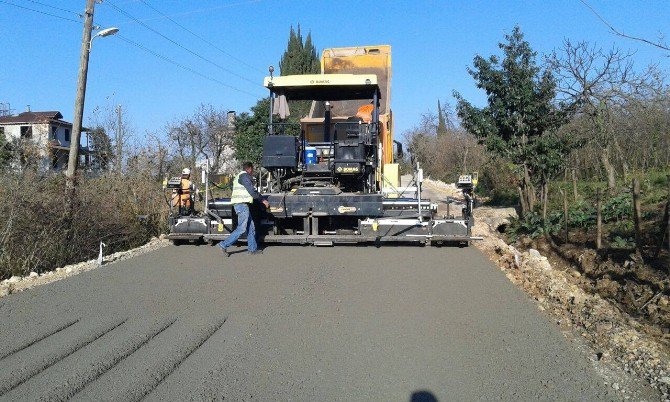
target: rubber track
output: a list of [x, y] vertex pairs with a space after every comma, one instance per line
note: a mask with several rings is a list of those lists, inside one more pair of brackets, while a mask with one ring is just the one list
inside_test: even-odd
[[188, 350], [179, 358], [172, 363], [167, 369], [162, 372], [157, 373], [156, 380], [145, 389], [143, 394], [137, 396], [134, 400], [138, 401], [143, 399], [147, 396], [163, 382], [168, 377], [189, 357], [197, 350], [212, 336], [221, 328], [228, 318], [224, 318], [221, 322], [212, 326], [202, 334], [200, 339], [193, 347]]
[[35, 344], [61, 331], [66, 329], [80, 321], [78, 319], [73, 321], [69, 322], [58, 327], [45, 334], [39, 336], [33, 340], [17, 348], [0, 355], [0, 361]]
[[103, 327], [102, 330], [93, 332], [92, 335], [80, 342], [69, 348], [64, 350], [63, 353], [49, 357], [45, 363], [40, 366], [29, 369], [23, 373], [17, 373], [18, 375], [10, 380], [10, 383], [2, 384], [0, 387], [0, 396], [1, 396], [23, 384], [31, 378], [71, 355], [87, 345], [92, 343], [125, 323], [128, 319], [124, 319], [123, 321]]

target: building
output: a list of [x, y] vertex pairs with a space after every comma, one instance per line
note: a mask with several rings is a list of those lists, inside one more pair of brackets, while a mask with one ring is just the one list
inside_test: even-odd
[[[18, 115], [0, 116], [0, 134], [4, 134], [5, 138], [8, 142], [20, 142], [22, 146], [22, 158], [37, 158], [40, 170], [62, 171], [67, 168], [70, 147], [71, 143], [72, 123], [63, 120], [63, 115], [57, 111], [33, 112], [29, 110]], [[85, 127], [82, 131], [83, 136], [86, 140], [87, 146], [80, 148], [80, 166], [91, 166], [91, 151], [88, 146], [87, 130]], [[29, 147], [33, 152], [26, 152]]]

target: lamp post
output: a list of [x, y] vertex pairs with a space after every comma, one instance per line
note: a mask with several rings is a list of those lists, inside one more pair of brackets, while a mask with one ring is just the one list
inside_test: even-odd
[[75, 102], [72, 134], [70, 144], [68, 164], [66, 172], [66, 190], [67, 202], [71, 203], [74, 197], [76, 181], [76, 171], [78, 163], [80, 142], [82, 126], [88, 67], [89, 55], [93, 39], [112, 35], [118, 32], [118, 28], [109, 28], [99, 31], [92, 38], [94, 8], [95, 0], [86, 0], [86, 8], [84, 16], [84, 23], [80, 56], [80, 60], [78, 76], [77, 91]]

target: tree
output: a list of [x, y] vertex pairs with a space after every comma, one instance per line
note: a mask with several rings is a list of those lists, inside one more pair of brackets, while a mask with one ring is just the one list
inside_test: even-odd
[[[303, 43], [302, 33], [298, 24], [297, 34], [291, 25], [287, 47], [283, 54], [279, 63], [280, 71], [281, 75], [319, 74], [321, 70], [320, 63], [316, 49], [312, 43], [311, 33], [308, 33], [307, 37]], [[287, 121], [297, 123], [299, 118], [306, 116], [309, 112], [311, 105], [311, 101], [289, 101], [289, 107], [291, 112], [291, 116]]]
[[133, 131], [127, 111], [121, 104], [115, 106], [110, 103], [103, 106], [96, 106], [93, 110], [89, 119], [89, 125], [103, 130], [109, 141], [108, 158], [106, 163], [120, 174], [123, 170], [123, 162], [128, 149], [128, 144], [133, 136]]
[[6, 138], [4, 131], [0, 131], [0, 169], [4, 169], [10, 165], [12, 161], [13, 155], [11, 144]]
[[[250, 161], [256, 164], [260, 164], [262, 152], [263, 139], [266, 135], [269, 112], [269, 98], [260, 99], [251, 109], [249, 113], [243, 113], [238, 116], [235, 123], [235, 135], [234, 140], [235, 158], [239, 161]], [[291, 25], [288, 43], [279, 63], [281, 75], [306, 74], [320, 74], [320, 61], [312, 41], [310, 32], [304, 42], [299, 25], [297, 33]], [[310, 101], [289, 101], [291, 115], [286, 121], [299, 124], [299, 119], [309, 113]], [[287, 131], [292, 132], [291, 127]]]
[[438, 115], [437, 136], [440, 137], [446, 134], [447, 132], [446, 114], [443, 110], [441, 106], [439, 99], [438, 102], [437, 107]]
[[309, 32], [306, 39], [303, 43], [303, 38], [301, 32], [299, 24], [297, 33], [291, 25], [287, 47], [282, 56], [279, 63], [280, 71], [281, 75], [312, 74], [316, 74], [320, 73], [320, 61], [317, 55], [316, 49], [312, 43], [311, 34]]
[[99, 126], [92, 129], [89, 133], [89, 137], [91, 144], [91, 148], [94, 153], [96, 163], [101, 170], [105, 170], [109, 169], [111, 160], [114, 154], [111, 140], [107, 134], [104, 127]]
[[173, 148], [177, 151], [178, 157], [183, 165], [194, 168], [197, 161], [203, 158], [205, 153], [210, 159], [210, 171], [219, 173], [225, 164], [226, 150], [232, 148], [233, 144], [234, 132], [228, 121], [228, 110], [216, 110], [213, 106], [204, 104], [199, 106], [193, 114], [171, 124], [167, 126], [168, 137], [174, 144]]
[[554, 51], [548, 61], [558, 78], [558, 90], [571, 112], [582, 118], [589, 127], [586, 139], [599, 149], [599, 157], [606, 174], [609, 189], [613, 190], [616, 185], [616, 170], [613, 161], [619, 160], [623, 176], [627, 175], [628, 163], [623, 156], [622, 147], [616, 135], [616, 116], [629, 107], [633, 99], [649, 98], [662, 91], [663, 84], [654, 68], [650, 68], [641, 73], [635, 73], [631, 59], [631, 54], [616, 48], [606, 51], [584, 42], [573, 43], [566, 39], [562, 48], [558, 52]]
[[[403, 134], [405, 142], [408, 146], [408, 151], [411, 156], [412, 164], [419, 162], [424, 170], [424, 172], [434, 178], [446, 181], [455, 181], [459, 175], [467, 172], [473, 169], [477, 170], [485, 163], [486, 159], [483, 148], [474, 136], [461, 128], [455, 127], [450, 124], [445, 124], [445, 133], [439, 133], [439, 117], [433, 113], [429, 112], [422, 115], [420, 123]], [[450, 121], [448, 114], [443, 110], [443, 117], [446, 121]]]
[[505, 36], [506, 42], [498, 44], [504, 55], [502, 63], [495, 54], [486, 59], [478, 55], [474, 59], [474, 68], [467, 70], [476, 81], [478, 87], [486, 91], [488, 106], [481, 108], [475, 107], [455, 91], [454, 95], [458, 101], [457, 112], [465, 129], [476, 136], [485, 143], [488, 150], [515, 163], [519, 172], [518, 185], [522, 215], [534, 210], [536, 198], [533, 176], [537, 167], [533, 162], [534, 152], [542, 152], [543, 147], [538, 147], [536, 143], [544, 135], [558, 128], [564, 120], [564, 114], [554, 104], [556, 93], [556, 83], [550, 70], [542, 70], [537, 66], [536, 59], [537, 53], [532, 50], [529, 43], [525, 40], [520, 29], [517, 25], [511, 34]]
[[234, 139], [235, 157], [238, 161], [250, 161], [256, 165], [260, 164], [262, 152], [263, 139], [266, 135], [267, 127], [267, 121], [269, 113], [269, 97], [259, 101], [255, 106], [251, 108], [251, 113], [243, 113], [239, 115], [235, 122], [235, 135]]

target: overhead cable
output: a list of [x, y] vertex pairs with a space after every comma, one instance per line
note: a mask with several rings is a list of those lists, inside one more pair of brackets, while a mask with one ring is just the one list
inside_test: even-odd
[[172, 18], [154, 7], [145, 0], [140, 0], [141, 2], [154, 11], [170, 21], [187, 32], [224, 54], [242, 64], [259, 72], [264, 73], [264, 71], [255, 67], [236, 57], [213, 43], [205, 38], [197, 34]]
[[201, 77], [202, 78], [215, 82], [221, 85], [230, 89], [252, 97], [257, 100], [259, 96], [253, 94], [225, 83], [215, 78], [213, 78], [185, 65], [175, 61], [147, 47], [133, 41], [121, 35], [117, 34], [115, 36], [124, 41], [142, 50], [151, 54], [156, 57]]
[[250, 83], [254, 85], [260, 86], [260, 84], [254, 81], [248, 79], [230, 70], [207, 58], [188, 48], [149, 26], [128, 13], [114, 4], [110, 1], [106, 1], [108, 2], [102, 4], [108, 4], [122, 14], [131, 19], [135, 21], [147, 29], [153, 32], [173, 44], [195, 56], [208, 63], [239, 78]]
[[74, 11], [58, 7], [38, 1], [34, 0], [25, 0], [39, 5], [40, 5], [53, 9], [65, 12], [79, 16], [80, 18], [84, 16], [83, 15]]
[[4, 0], [0, 0], [0, 3], [8, 4], [9, 5], [26, 10], [38, 13], [60, 19], [77, 23], [81, 23], [81, 21], [75, 20], [70, 18], [64, 17], [39, 10], [23, 6], [9, 2]]

